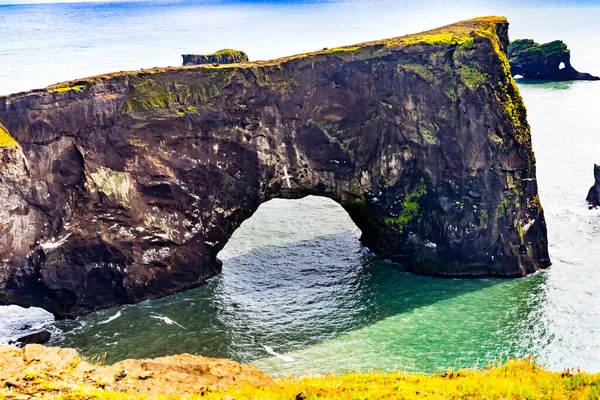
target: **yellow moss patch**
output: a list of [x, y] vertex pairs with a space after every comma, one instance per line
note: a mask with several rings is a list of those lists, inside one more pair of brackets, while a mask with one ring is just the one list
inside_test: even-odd
[[453, 44], [468, 46], [474, 43], [474, 36], [485, 36], [489, 37], [496, 36], [492, 29], [495, 29], [496, 24], [508, 22], [504, 17], [498, 17], [492, 16], [490, 17], [481, 17], [470, 20], [462, 21], [457, 23], [421, 33], [390, 39], [386, 42], [386, 46], [413, 45], [422, 44], [426, 45]]
[[49, 91], [53, 93], [77, 92], [80, 92], [87, 88], [87, 84], [74, 84], [76, 85], [62, 86], [53, 86], [48, 88]]
[[385, 44], [390, 47], [401, 45], [416, 45], [421, 44], [430, 45], [449, 44], [468, 45], [473, 43], [474, 39], [460, 30], [455, 31], [434, 33], [425, 33], [421, 35], [413, 35], [390, 40]]
[[18, 148], [19, 146], [18, 142], [14, 139], [4, 127], [0, 124], [0, 148]]
[[338, 47], [329, 49], [328, 48], [327, 53], [331, 54], [340, 53], [348, 53], [353, 52], [360, 49], [360, 46], [341, 46], [343, 47]]
[[515, 81], [510, 71], [510, 66], [508, 58], [506, 54], [501, 48], [498, 36], [492, 26], [488, 26], [479, 28], [478, 33], [489, 37], [493, 48], [500, 61], [500, 66], [502, 70], [504, 79], [501, 83], [500, 88], [496, 93], [497, 98], [502, 104], [506, 113], [513, 125], [516, 140], [521, 143], [531, 143], [530, 128], [526, 119], [526, 108]]
[[238, 64], [222, 64], [214, 65], [208, 64], [202, 66], [206, 69], [235, 69], [240, 67], [240, 65]]

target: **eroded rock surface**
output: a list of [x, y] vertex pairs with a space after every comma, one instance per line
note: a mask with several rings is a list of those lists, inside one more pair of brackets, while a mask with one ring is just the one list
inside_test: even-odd
[[262, 387], [275, 385], [271, 377], [252, 366], [240, 364], [230, 360], [204, 357], [185, 354], [163, 357], [154, 359], [126, 360], [110, 365], [81, 360], [75, 349], [46, 347], [33, 344], [20, 349], [9, 346], [0, 346], [0, 384], [17, 392], [29, 393], [28, 387], [47, 398], [52, 396], [53, 392], [68, 393], [79, 385], [85, 384], [92, 388], [104, 389], [110, 392], [125, 392], [131, 395], [164, 396], [182, 396], [223, 390], [233, 387], [247, 385]]
[[522, 276], [549, 264], [545, 222], [537, 191], [535, 166], [525, 108], [510, 72], [507, 56], [508, 24], [504, 18], [491, 17], [468, 21], [424, 33], [269, 61], [230, 65], [159, 69], [108, 75], [0, 98], [0, 122], [21, 145], [0, 149], [0, 194], [0, 302], [43, 307], [60, 316], [73, 316], [110, 306], [162, 296], [199, 285], [221, 271], [217, 255], [236, 228], [264, 202], [276, 197], [297, 198], [311, 194], [330, 197], [341, 204], [362, 231], [362, 242], [382, 257], [402, 262], [413, 272], [449, 276]]
[[519, 39], [509, 44], [508, 51], [510, 65], [513, 76], [519, 75], [525, 78], [533, 79], [552, 80], [600, 80], [600, 78], [587, 73], [580, 73], [571, 65], [570, 58], [570, 51], [565, 43], [559, 40], [543, 44], [539, 44], [530, 39]]

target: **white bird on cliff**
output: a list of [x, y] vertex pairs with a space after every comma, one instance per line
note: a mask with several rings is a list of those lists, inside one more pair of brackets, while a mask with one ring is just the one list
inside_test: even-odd
[[285, 181], [286, 181], [288, 188], [291, 189], [290, 177], [291, 178], [293, 177], [289, 175], [287, 169], [287, 168], [284, 164], [284, 176], [281, 178]]
[[268, 353], [287, 362], [293, 362], [295, 361], [292, 357], [288, 356], [282, 355], [274, 351], [271, 347], [266, 345], [262, 345], [263, 347], [266, 351]]
[[184, 329], [188, 329], [183, 326], [169, 318], [164, 316], [149, 316], [152, 318], [159, 319], [166, 323], [166, 324], [170, 325], [174, 324]]

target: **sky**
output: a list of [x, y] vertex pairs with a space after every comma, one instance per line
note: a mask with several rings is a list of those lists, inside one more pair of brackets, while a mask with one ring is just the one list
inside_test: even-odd
[[[65, 3], [104, 2], [134, 2], [155, 1], [178, 2], [176, 1], [189, 2], [193, 2], [196, 0], [0, 0], [0, 5], [31, 4]], [[591, 5], [600, 4], [600, 0], [550, 0], [546, 3], [570, 5], [570, 4]], [[264, 2], [268, 3], [273, 2], [284, 2], [293, 3], [296, 1], [300, 3], [303, 2], [307, 2], [307, 0], [245, 0], [251, 2], [255, 1], [258, 2]], [[218, 2], [221, 0], [197, 0], [198, 3]], [[480, 4], [485, 4], [486, 0], [482, 0]]]
[[54, 3], [68, 3], [91, 2], [95, 2], [98, 0], [64, 0], [60, 1], [44, 0], [12, 0], [14, 1], [8, 0], [0, 0], [0, 5], [17, 4], [31, 4]]
[[54, 0], [0, 0], [0, 5], [4, 5], [27, 4], [35, 4], [58, 3], [73, 3], [94, 2], [113, 2], [136, 1], [145, 1], [143, 0], [62, 0], [58, 1]]

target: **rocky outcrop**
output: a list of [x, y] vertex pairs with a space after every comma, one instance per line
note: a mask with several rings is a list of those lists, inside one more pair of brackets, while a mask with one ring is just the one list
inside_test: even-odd
[[362, 231], [361, 241], [380, 256], [404, 263], [411, 272], [448, 276], [523, 276], [549, 264], [545, 222], [537, 191], [535, 164], [524, 105], [508, 68], [508, 23], [502, 18], [492, 17], [466, 21], [425, 33], [332, 49], [277, 60], [243, 64], [159, 69], [113, 74], [0, 98], [0, 122], [20, 145], [1, 149], [0, 170], [0, 302], [43, 307], [62, 317], [74, 316], [110, 306], [162, 296], [200, 285], [220, 271], [218, 255], [236, 228], [264, 202], [274, 198], [297, 198], [309, 195], [329, 196], [343, 206]]
[[224, 49], [212, 54], [203, 55], [191, 54], [186, 54], [182, 55], [183, 61], [183, 66], [209, 64], [231, 64], [245, 62], [249, 61], [247, 54], [241, 51], [229, 49]]
[[[509, 360], [500, 365], [447, 371], [435, 374], [413, 373], [404, 371], [382, 372], [350, 372], [339, 375], [330, 374], [321, 376], [313, 374], [279, 378], [274, 381], [267, 375], [250, 366], [240, 365], [234, 362], [189, 355], [182, 355], [146, 360], [128, 360], [108, 367], [97, 362], [81, 361], [74, 349], [45, 348], [41, 346], [27, 346], [23, 351], [5, 346], [0, 348], [0, 398], [9, 400], [46, 399], [66, 400], [79, 399], [93, 400], [116, 399], [165, 399], [174, 400], [207, 399], [231, 400], [288, 399], [303, 400], [310, 399], [333, 400], [399, 398], [409, 400], [429, 398], [446, 399], [495, 399], [502, 393], [502, 399], [548, 398], [549, 387], [566, 399], [593, 399], [600, 375], [571, 370], [552, 372], [533, 362], [531, 357], [521, 360]], [[515, 377], [519, 377], [519, 384], [515, 384]]]
[[33, 333], [22, 336], [18, 338], [13, 342], [8, 342], [18, 347], [23, 347], [29, 344], [44, 344], [48, 342], [51, 338], [51, 332], [47, 331], [48, 330], [45, 330]]
[[586, 199], [590, 206], [590, 208], [597, 208], [600, 204], [600, 165], [594, 165], [594, 172], [595, 184], [591, 187], [589, 191]]
[[508, 51], [510, 65], [513, 76], [519, 75], [525, 78], [533, 79], [554, 80], [600, 80], [600, 78], [587, 73], [581, 73], [572, 67], [570, 60], [570, 51], [565, 43], [559, 40], [543, 44], [539, 44], [529, 39], [516, 40], [509, 44]]
[[[186, 354], [177, 355], [153, 359], [127, 360], [111, 365], [106, 365], [82, 360], [74, 349], [46, 347], [39, 345], [27, 345], [22, 350], [9, 346], [0, 346], [0, 383], [2, 387], [16, 389], [11, 393], [0, 392], [9, 396], [15, 392], [27, 393], [36, 392], [38, 398], [50, 398], [59, 393], [71, 393], [71, 398], [82, 398], [83, 394], [75, 392], [80, 385], [87, 385], [85, 398], [111, 398], [111, 392], [125, 392], [131, 396], [139, 395], [148, 396], [180, 396], [196, 394], [202, 395], [214, 391], [220, 391], [246, 385], [257, 387], [274, 387], [274, 382], [270, 376], [249, 365], [244, 365], [225, 359], [216, 359]], [[92, 394], [94, 389], [98, 391], [97, 397]]]

